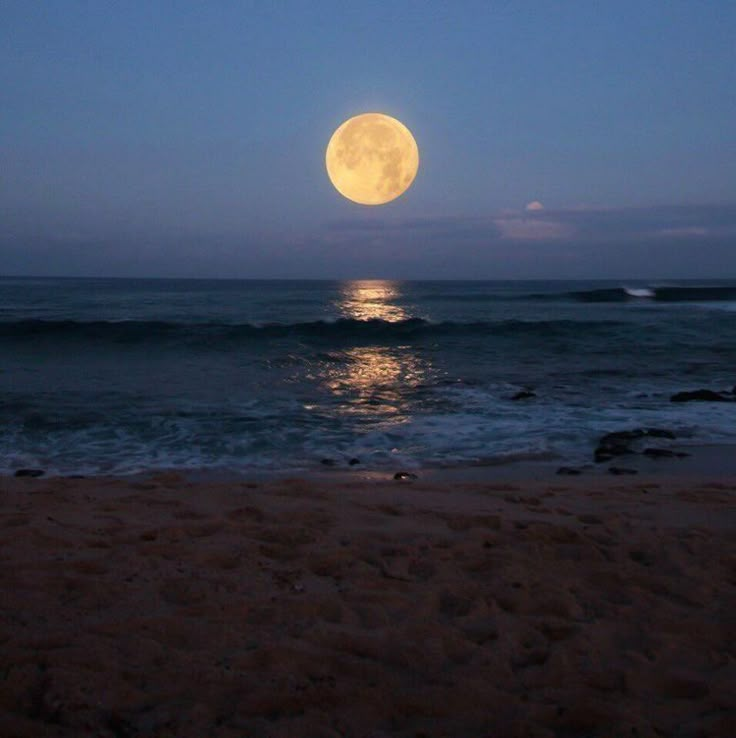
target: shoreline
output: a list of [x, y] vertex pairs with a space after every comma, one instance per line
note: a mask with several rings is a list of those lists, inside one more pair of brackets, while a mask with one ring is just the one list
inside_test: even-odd
[[127, 736], [309, 738], [316, 736], [371, 738], [472, 735], [512, 738], [621, 735], [732, 738], [736, 721], [736, 475], [643, 478], [596, 475], [520, 481], [418, 480], [403, 482], [320, 477], [266, 481], [195, 481], [172, 471], [137, 478], [0, 478], [0, 585], [5, 593], [0, 608], [0, 733], [15, 737]]
[[[641, 453], [625, 454], [602, 463], [593, 462], [592, 453], [587, 461], [566, 461], [564, 457], [534, 460], [493, 460], [443, 465], [374, 467], [369, 469], [360, 464], [349, 466], [346, 461], [325, 466], [320, 464], [277, 470], [254, 468], [214, 468], [160, 467], [141, 470], [125, 474], [115, 473], [48, 473], [41, 467], [28, 467], [44, 472], [37, 478], [48, 479], [79, 479], [110, 478], [124, 480], [140, 480], [151, 475], [173, 473], [195, 482], [240, 482], [244, 481], [275, 482], [292, 479], [323, 480], [330, 482], [372, 482], [391, 481], [397, 473], [406, 473], [426, 482], [479, 482], [490, 481], [539, 482], [568, 477], [594, 479], [611, 476], [610, 467], [626, 470], [622, 475], [634, 479], [721, 476], [736, 476], [736, 443], [706, 443], [686, 444], [678, 443], [665, 446], [668, 450], [686, 455], [681, 458], [649, 458]], [[17, 469], [0, 475], [0, 479], [15, 477]], [[576, 474], [560, 473], [560, 469], [575, 470]]]

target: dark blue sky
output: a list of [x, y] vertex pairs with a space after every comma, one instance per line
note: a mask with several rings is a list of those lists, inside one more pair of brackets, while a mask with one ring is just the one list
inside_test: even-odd
[[[4, 0], [0, 14], [0, 274], [281, 277], [527, 277], [736, 276], [736, 4], [732, 0], [619, 2], [221, 2], [32, 2]], [[341, 198], [325, 176], [323, 156], [330, 134], [347, 117], [375, 109], [400, 118], [416, 135], [422, 163], [410, 192], [387, 206], [369, 209]], [[545, 208], [524, 210], [534, 200]]]

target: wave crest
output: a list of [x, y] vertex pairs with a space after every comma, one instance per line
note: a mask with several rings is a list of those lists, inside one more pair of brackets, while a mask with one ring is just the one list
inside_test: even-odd
[[419, 318], [410, 318], [400, 321], [341, 319], [333, 321], [315, 321], [283, 324], [279, 323], [263, 324], [185, 323], [162, 321], [121, 321], [25, 320], [0, 323], [0, 341], [14, 341], [41, 340], [57, 342], [73, 341], [112, 343], [190, 342], [210, 345], [266, 339], [293, 338], [321, 340], [376, 340], [387, 341], [426, 337], [443, 337], [457, 335], [484, 335], [495, 336], [536, 335], [542, 336], [576, 334], [582, 329], [587, 331], [606, 330], [623, 324], [617, 321], [603, 320], [595, 321], [555, 320], [527, 321], [514, 320], [461, 322], [448, 321], [435, 323]]
[[[657, 287], [626, 287], [606, 288], [568, 292], [561, 297], [580, 302], [622, 302], [645, 299], [649, 299], [659, 302], [693, 302], [732, 301], [736, 300], [736, 287], [724, 286], [661, 286]], [[555, 295], [553, 299], [559, 297]]]

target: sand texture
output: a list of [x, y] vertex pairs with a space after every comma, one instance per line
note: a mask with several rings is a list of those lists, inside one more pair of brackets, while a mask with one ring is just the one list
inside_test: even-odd
[[174, 473], [143, 480], [87, 479], [4, 479], [0, 481], [0, 737], [91, 736], [102, 738], [338, 738], [415, 738], [734, 737], [736, 725], [736, 482], [582, 480], [505, 484], [291, 481], [252, 484], [188, 482]]

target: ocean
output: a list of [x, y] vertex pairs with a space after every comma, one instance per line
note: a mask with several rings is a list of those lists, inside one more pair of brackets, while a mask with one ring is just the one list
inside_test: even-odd
[[[678, 445], [736, 442], [736, 403], [670, 403], [673, 392], [698, 388], [731, 389], [736, 382], [736, 281], [516, 282], [289, 281], [0, 278], [0, 472], [9, 473], [20, 467], [38, 467], [59, 474], [127, 474], [166, 468], [237, 472], [310, 472], [330, 466], [389, 471], [540, 459], [572, 464], [590, 461], [597, 440], [603, 433], [640, 427], [668, 428], [678, 435]], [[523, 399], [511, 399], [519, 392], [534, 393]]]

